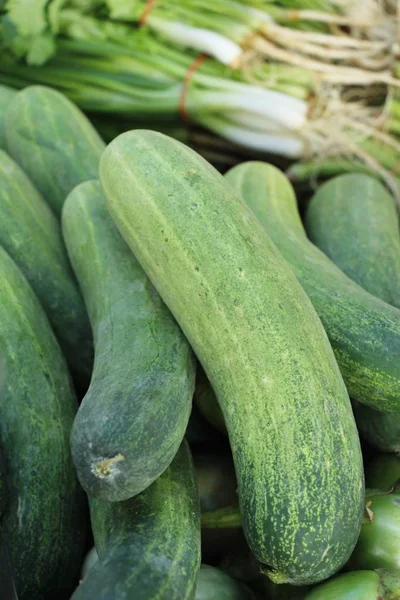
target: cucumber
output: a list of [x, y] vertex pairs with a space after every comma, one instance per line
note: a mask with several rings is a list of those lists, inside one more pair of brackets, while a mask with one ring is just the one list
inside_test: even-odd
[[[400, 241], [398, 215], [395, 200], [377, 180], [366, 175], [346, 174], [335, 178], [321, 186], [309, 203], [305, 221], [307, 232], [311, 240], [326, 254], [354, 281], [373, 295], [400, 309]], [[375, 447], [383, 451], [400, 451], [400, 419], [372, 409], [354, 402], [353, 407], [358, 428], [365, 439]]]
[[389, 454], [378, 454], [366, 465], [365, 470], [366, 483], [369, 488], [378, 489], [385, 491], [391, 489], [400, 479], [400, 457]]
[[182, 442], [190, 414], [194, 389], [195, 359], [188, 343], [174, 319], [124, 241], [108, 214], [99, 181], [88, 181], [77, 186], [67, 198], [62, 215], [63, 233], [71, 261], [81, 287], [93, 329], [95, 350], [95, 362], [90, 387], [77, 413], [71, 436], [72, 454], [80, 482], [88, 494], [111, 501], [125, 500], [143, 491], [168, 467]]
[[186, 436], [191, 447], [195, 447], [197, 449], [205, 447], [209, 450], [212, 448], [217, 450], [221, 447], [228, 446], [227, 437], [219, 433], [203, 416], [194, 402], [186, 431]]
[[395, 600], [400, 598], [400, 581], [399, 576], [386, 570], [380, 569], [376, 571], [363, 570], [345, 573], [338, 576], [331, 580], [320, 585], [315, 588], [306, 596], [305, 600]]
[[177, 320], [197, 355], [211, 383], [223, 412], [233, 454], [245, 534], [256, 557], [269, 567], [270, 576], [277, 580], [303, 584], [324, 579], [343, 565], [357, 540], [361, 522], [364, 490], [359, 441], [347, 393], [324, 330], [307, 296], [253, 215], [219, 173], [192, 150], [180, 143], [155, 132], [137, 130], [119, 136], [106, 149], [100, 162], [100, 176], [111, 214], [126, 240]]
[[93, 349], [91, 328], [84, 304], [70, 265], [62, 237], [60, 226], [52, 212], [20, 167], [4, 152], [0, 150], [0, 243], [22, 271], [41, 303], [52, 325], [76, 381], [81, 388], [86, 390], [89, 383], [93, 361]]
[[11, 557], [19, 600], [38, 600], [44, 598], [68, 598], [77, 582], [84, 549], [84, 529], [86, 517], [83, 494], [77, 481], [70, 453], [69, 438], [77, 403], [64, 359], [42, 308], [23, 275], [5, 251], [0, 246], [0, 352], [6, 359], [6, 393], [0, 405], [0, 444], [4, 452], [10, 485], [10, 497], [1, 524]]
[[92, 547], [90, 551], [86, 554], [85, 559], [82, 566], [81, 575], [81, 580], [85, 579], [89, 572], [99, 559], [97, 551], [95, 547]]
[[217, 568], [207, 565], [202, 564], [198, 575], [195, 600], [255, 600], [256, 597], [250, 589], [235, 580], [226, 573]]
[[294, 191], [287, 177], [273, 166], [259, 162], [248, 162], [233, 168], [226, 176], [228, 181], [247, 203], [291, 267], [294, 273], [309, 296], [324, 326], [330, 340], [350, 396], [379, 410], [400, 415], [400, 311], [371, 295], [351, 280], [324, 254], [307, 239], [298, 211]]
[[0, 149], [6, 149], [5, 119], [5, 115], [8, 108], [11, 102], [14, 98], [16, 94], [15, 90], [7, 86], [0, 84]]
[[368, 501], [367, 505], [371, 518], [366, 518], [363, 524], [358, 542], [348, 564], [349, 568], [356, 570], [382, 568], [400, 572], [400, 494], [373, 491], [367, 497]]
[[68, 194], [76, 185], [89, 179], [97, 178], [98, 174], [99, 159], [104, 148], [104, 143], [83, 113], [61, 93], [44, 86], [30, 86], [17, 93], [6, 114], [6, 136], [8, 152], [24, 170], [57, 216], [61, 216], [62, 207]]
[[190, 600], [194, 598], [197, 575], [200, 565], [200, 529], [198, 500], [193, 468], [188, 447], [185, 441], [170, 466], [152, 485], [139, 495], [124, 502], [112, 503], [90, 498], [92, 527], [99, 558], [70, 600]]

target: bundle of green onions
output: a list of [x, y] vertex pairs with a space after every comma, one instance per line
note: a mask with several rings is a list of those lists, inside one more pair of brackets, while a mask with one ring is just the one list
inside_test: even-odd
[[369, 0], [131, 0], [15, 0], [6, 0], [4, 8], [0, 8], [0, 81], [19, 88], [35, 82], [57, 87], [88, 112], [130, 117], [135, 123], [152, 122], [157, 129], [162, 124], [188, 120], [242, 146], [283, 156], [300, 162], [291, 172], [293, 177], [303, 179], [322, 169], [325, 173], [340, 172], [349, 167], [371, 171], [385, 180], [398, 196], [396, 173], [400, 145], [395, 136], [400, 130], [400, 105], [393, 90], [400, 85], [396, 70], [397, 2]]

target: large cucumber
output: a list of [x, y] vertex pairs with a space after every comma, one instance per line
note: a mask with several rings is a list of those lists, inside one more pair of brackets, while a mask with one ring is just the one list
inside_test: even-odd
[[89, 320], [68, 259], [59, 224], [53, 213], [22, 170], [6, 153], [0, 150], [0, 243], [16, 263], [28, 280], [46, 312], [77, 382], [85, 391], [89, 383], [93, 361], [92, 335]]
[[[400, 241], [398, 215], [395, 200], [377, 180], [366, 175], [346, 174], [335, 178], [321, 186], [309, 204], [306, 216], [306, 229], [311, 240], [326, 254], [353, 280], [370, 293], [395, 307], [400, 308]], [[357, 425], [363, 436], [378, 449], [386, 451], [400, 451], [400, 418], [374, 410], [355, 401], [354, 408]]]
[[362, 518], [363, 478], [359, 441], [348, 396], [325, 332], [308, 298], [254, 216], [219, 173], [192, 150], [180, 143], [155, 132], [138, 130], [121, 135], [108, 146], [101, 160], [100, 175], [111, 213], [123, 235], [178, 321], [200, 360], [215, 391], [224, 415], [234, 459], [245, 533], [256, 556], [270, 568], [270, 576], [277, 580], [304, 583], [322, 580], [339, 568], [347, 559], [357, 539]]
[[78, 108], [61, 93], [43, 86], [30, 86], [17, 93], [6, 114], [6, 136], [8, 153], [20, 164], [57, 216], [61, 216], [62, 206], [69, 192], [80, 183], [97, 177], [100, 155], [104, 148], [103, 142], [89, 121]]
[[0, 405], [0, 443], [3, 449], [10, 483], [10, 495], [1, 523], [14, 569], [19, 600], [41, 600], [45, 598], [67, 598], [76, 585], [84, 549], [83, 535], [85, 515], [82, 492], [77, 481], [70, 453], [69, 437], [77, 405], [63, 356], [40, 304], [23, 276], [6, 252], [0, 247], [0, 352], [6, 359], [7, 392]]
[[9, 87], [4, 85], [0, 85], [0, 149], [6, 149], [6, 144], [5, 121], [5, 115], [8, 108], [11, 102], [15, 98], [16, 91]]
[[260, 162], [248, 162], [233, 168], [226, 176], [229, 182], [250, 207], [292, 268], [294, 273], [312, 301], [330, 339], [340, 368], [351, 397], [384, 411], [400, 414], [400, 311], [371, 295], [351, 280], [324, 254], [308, 240], [301, 222], [293, 189], [287, 177], [273, 166]]
[[95, 499], [90, 499], [91, 518], [96, 547], [100, 557], [73, 596], [73, 600], [190, 600], [194, 598], [196, 582], [200, 563], [200, 533], [199, 508], [194, 473], [188, 445], [184, 442], [170, 466], [152, 485], [139, 495], [124, 502], [110, 503]]
[[74, 423], [71, 440], [73, 457], [81, 484], [90, 495], [113, 501], [125, 500], [143, 491], [168, 467], [182, 442], [189, 419], [194, 388], [195, 360], [190, 347], [176, 322], [119, 233], [108, 213], [99, 182], [89, 181], [76, 187], [67, 198], [62, 215], [63, 232], [70, 258], [81, 287], [93, 329], [95, 349], [95, 365], [89, 389], [79, 409]]

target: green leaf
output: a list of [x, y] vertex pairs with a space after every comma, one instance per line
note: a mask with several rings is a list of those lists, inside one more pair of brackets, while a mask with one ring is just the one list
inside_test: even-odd
[[8, 0], [6, 3], [6, 9], [8, 17], [18, 30], [21, 37], [28, 37], [40, 34], [47, 28], [46, 10], [45, 10], [49, 0]]
[[39, 66], [45, 63], [50, 58], [55, 54], [56, 48], [55, 40], [50, 33], [45, 34], [38, 36], [33, 39], [27, 54], [27, 64], [35, 66]]

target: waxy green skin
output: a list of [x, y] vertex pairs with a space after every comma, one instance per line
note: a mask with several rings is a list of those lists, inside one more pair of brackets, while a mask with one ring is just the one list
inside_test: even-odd
[[[143, 491], [168, 467], [182, 442], [191, 410], [195, 376], [195, 359], [187, 340], [145, 273], [122, 238], [108, 213], [99, 182], [90, 181], [76, 186], [65, 202], [62, 219], [63, 234], [74, 270], [80, 284], [93, 329], [95, 352], [94, 368], [89, 389], [79, 408], [72, 431], [71, 441], [73, 458], [81, 484], [90, 495], [113, 501], [125, 500]], [[108, 476], [98, 470], [98, 465], [116, 456], [124, 457], [110, 467]]]
[[393, 454], [378, 454], [365, 467], [365, 472], [366, 484], [369, 488], [387, 491], [394, 487], [394, 486], [400, 479], [400, 457]]
[[9, 87], [4, 85], [0, 85], [0, 149], [6, 149], [5, 119], [5, 115], [9, 105], [16, 95], [16, 91]]
[[329, 581], [318, 586], [311, 591], [305, 598], [305, 600], [400, 600], [400, 580], [399, 575], [383, 569], [378, 569], [375, 571], [362, 570], [342, 574]]
[[350, 569], [365, 569], [382, 568], [400, 572], [400, 494], [394, 493], [383, 493], [379, 495], [368, 496], [368, 500], [370, 501], [369, 508], [372, 511], [374, 518], [373, 522], [367, 520], [363, 523], [359, 539], [349, 562]]
[[93, 361], [93, 348], [91, 328], [82, 298], [68, 259], [59, 223], [48, 206], [19, 166], [4, 152], [0, 150], [0, 243], [24, 274], [42, 305], [52, 325], [75, 379], [86, 390], [90, 380]]
[[[395, 200], [377, 180], [366, 175], [348, 174], [334, 178], [320, 187], [309, 203], [305, 223], [309, 238], [326, 254], [354, 281], [370, 293], [391, 305], [400, 308], [400, 239], [398, 215]], [[400, 420], [360, 404], [355, 401], [353, 405], [357, 425], [363, 436], [373, 445], [383, 451], [400, 451]]]
[[62, 207], [67, 196], [77, 184], [97, 177], [100, 157], [105, 145], [89, 121], [79, 109], [62, 94], [46, 86], [30, 86], [17, 93], [6, 113], [6, 136], [8, 152], [21, 166], [57, 216], [61, 216]]
[[247, 203], [291, 267], [298, 280], [311, 300], [324, 326], [329, 338], [350, 396], [379, 410], [395, 413], [400, 416], [400, 311], [368, 293], [350, 279], [323, 253], [307, 239], [298, 211], [294, 190], [286, 176], [273, 166], [260, 162], [248, 162], [233, 168], [226, 176], [228, 181]]
[[195, 600], [255, 600], [256, 598], [252, 591], [243, 584], [237, 581], [219, 569], [208, 565], [203, 564], [199, 571], [195, 596]]
[[323, 580], [346, 561], [356, 542], [361, 524], [364, 487], [359, 441], [348, 396], [328, 340], [310, 301], [252, 213], [218, 172], [188, 147], [161, 134], [137, 130], [121, 135], [109, 145], [101, 159], [100, 176], [110, 212], [120, 230], [180, 325], [198, 357], [211, 383], [223, 412], [234, 460], [245, 533], [252, 549], [259, 560], [269, 566], [275, 579], [303, 584]]
[[110, 503], [90, 497], [90, 504], [92, 527], [99, 558], [73, 596], [72, 600], [192, 600], [195, 595], [195, 588], [200, 562], [200, 524], [199, 507], [193, 467], [187, 443], [184, 442], [170, 466], [152, 485], [139, 495], [124, 502]]
[[41, 600], [49, 598], [68, 598], [78, 579], [84, 548], [84, 535], [86, 515], [83, 494], [77, 480], [70, 453], [69, 438], [77, 404], [65, 361], [42, 308], [26, 280], [8, 255], [0, 247], [0, 352], [6, 359], [6, 393], [0, 404], [0, 444], [4, 453], [10, 487], [10, 495], [1, 523], [13, 566], [19, 600]]

